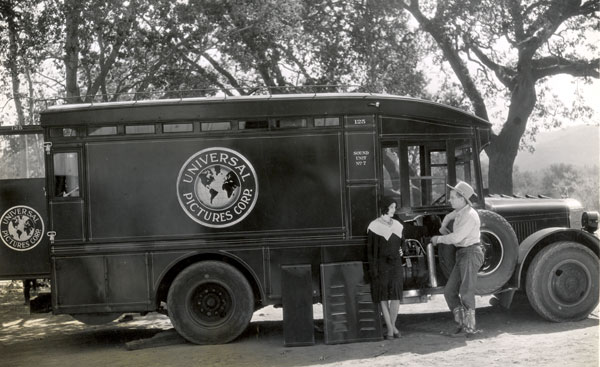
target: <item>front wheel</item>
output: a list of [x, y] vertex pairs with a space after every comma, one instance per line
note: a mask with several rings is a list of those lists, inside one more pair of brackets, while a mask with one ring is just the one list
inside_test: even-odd
[[169, 316], [173, 325], [180, 335], [190, 342], [198, 344], [217, 344], [230, 342], [239, 336], [245, 329], [249, 323], [253, 313], [254, 298], [250, 285], [246, 279], [239, 271], [229, 264], [215, 261], [205, 261], [191, 265], [180, 273], [175, 279], [170, 288], [167, 299], [167, 308]]
[[541, 316], [550, 321], [559, 322], [585, 319], [598, 306], [599, 298], [599, 261], [597, 256], [588, 248], [578, 243], [567, 241], [562, 241], [551, 244], [536, 255], [528, 269], [526, 281], [526, 291], [530, 304]]

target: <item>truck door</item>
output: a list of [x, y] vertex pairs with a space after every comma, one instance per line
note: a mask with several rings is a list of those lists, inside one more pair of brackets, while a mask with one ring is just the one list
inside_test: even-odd
[[38, 126], [13, 126], [0, 128], [0, 279], [49, 278], [50, 270], [48, 239], [45, 235], [47, 228], [47, 210], [45, 186], [45, 174], [43, 140], [42, 129]]
[[82, 188], [82, 149], [77, 146], [69, 146], [52, 147], [51, 158], [49, 160], [48, 177], [49, 207], [50, 229], [57, 234], [55, 238], [56, 243], [77, 241], [83, 241], [85, 232], [84, 209], [84, 196]]

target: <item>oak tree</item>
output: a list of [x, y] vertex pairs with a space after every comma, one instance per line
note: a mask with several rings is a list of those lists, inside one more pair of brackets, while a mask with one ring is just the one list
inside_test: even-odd
[[418, 23], [418, 27], [432, 38], [459, 82], [475, 114], [489, 120], [489, 107], [495, 98], [501, 97], [507, 99], [508, 105], [499, 133], [493, 135], [486, 152], [490, 160], [489, 179], [489, 190], [493, 193], [511, 193], [513, 164], [523, 138], [532, 120], [532, 114], [536, 108], [543, 111], [549, 107], [540, 104], [538, 97], [545, 81], [555, 75], [564, 74], [579, 78], [599, 78], [599, 59], [592, 56], [597, 48], [586, 36], [597, 27], [599, 4], [596, 0], [550, 0], [546, 1], [528, 0], [440, 0], [436, 1], [404, 0], [394, 0], [396, 6], [409, 12]]

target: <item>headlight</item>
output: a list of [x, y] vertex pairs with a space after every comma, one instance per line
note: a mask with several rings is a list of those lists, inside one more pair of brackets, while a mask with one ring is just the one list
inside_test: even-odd
[[594, 211], [590, 211], [592, 212], [585, 212], [582, 214], [581, 221], [582, 227], [587, 231], [591, 233], [595, 233], [598, 229], [599, 213]]

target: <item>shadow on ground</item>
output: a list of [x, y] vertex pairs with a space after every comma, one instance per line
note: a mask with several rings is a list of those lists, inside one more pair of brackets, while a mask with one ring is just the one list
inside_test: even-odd
[[[194, 363], [200, 354], [204, 365], [238, 365], [243, 361], [245, 365], [278, 366], [290, 365], [306, 366], [324, 363], [338, 364], [346, 361], [369, 359], [381, 356], [429, 355], [461, 348], [471, 343], [489, 344], [488, 348], [493, 348], [498, 337], [505, 334], [509, 335], [542, 336], [598, 326], [598, 309], [586, 320], [577, 322], [553, 323], [544, 320], [523, 300], [517, 299], [510, 311], [497, 307], [485, 307], [477, 309], [478, 325], [483, 331], [476, 340], [447, 337], [439, 334], [441, 330], [445, 330], [453, 324], [450, 311], [420, 313], [401, 308], [397, 324], [404, 337], [397, 340], [383, 340], [375, 342], [331, 345], [326, 345], [323, 330], [323, 320], [315, 320], [315, 345], [304, 347], [284, 347], [284, 326], [281, 320], [262, 320], [252, 322], [242, 335], [229, 345], [199, 346], [186, 343], [175, 333], [167, 317], [153, 313], [144, 317], [136, 316], [126, 322], [115, 322], [99, 326], [86, 326], [65, 315], [38, 314], [30, 315], [26, 307], [21, 304], [18, 295], [5, 292], [0, 294], [0, 349], [4, 361], [12, 366], [27, 365], [60, 365], [59, 361], [67, 356], [74, 362], [80, 362], [92, 366], [112, 365], [151, 366], [161, 361], [161, 365], [180, 365]], [[422, 305], [421, 310], [428, 310], [428, 305]]]

